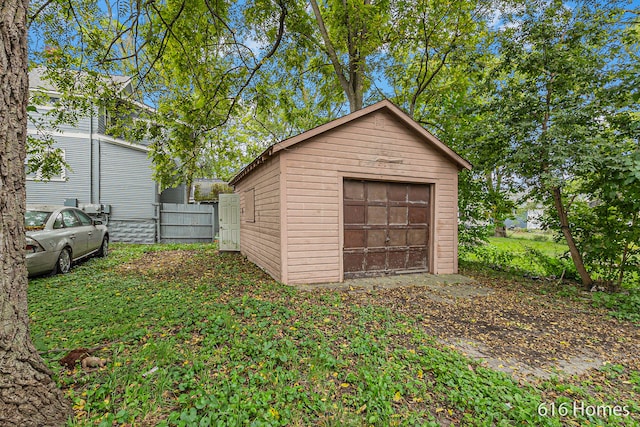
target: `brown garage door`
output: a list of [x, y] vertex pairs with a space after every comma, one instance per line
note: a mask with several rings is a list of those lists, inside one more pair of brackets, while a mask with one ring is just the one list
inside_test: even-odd
[[422, 184], [353, 180], [344, 180], [344, 244], [343, 259], [345, 279], [393, 273], [428, 271], [429, 218], [430, 186]]

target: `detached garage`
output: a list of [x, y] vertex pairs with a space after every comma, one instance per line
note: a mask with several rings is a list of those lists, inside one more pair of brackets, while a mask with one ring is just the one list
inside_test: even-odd
[[448, 274], [457, 272], [457, 233], [458, 171], [472, 166], [390, 102], [384, 101], [271, 146], [230, 181], [240, 198], [240, 251], [280, 282], [291, 284], [338, 282], [350, 278], [414, 272]]

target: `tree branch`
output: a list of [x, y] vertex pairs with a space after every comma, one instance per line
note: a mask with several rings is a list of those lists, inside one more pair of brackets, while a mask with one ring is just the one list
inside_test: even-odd
[[50, 4], [54, 2], [54, 0], [47, 0], [28, 18], [28, 25], [32, 24], [30, 23], [36, 20], [39, 14], [43, 12]]
[[319, 29], [324, 42], [325, 49], [330, 59], [341, 86], [349, 98], [351, 104], [351, 99], [354, 95], [348, 80], [345, 75], [343, 66], [340, 62], [335, 49], [329, 35], [316, 0], [310, 0], [310, 3], [314, 12]]

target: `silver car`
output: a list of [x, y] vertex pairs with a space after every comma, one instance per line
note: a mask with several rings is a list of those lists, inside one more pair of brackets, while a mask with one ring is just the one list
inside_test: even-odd
[[29, 276], [33, 276], [45, 273], [68, 273], [73, 263], [83, 258], [95, 255], [105, 257], [108, 253], [109, 236], [107, 227], [100, 221], [90, 217], [80, 209], [69, 207], [45, 206], [28, 206], [25, 213], [26, 241], [26, 263]]

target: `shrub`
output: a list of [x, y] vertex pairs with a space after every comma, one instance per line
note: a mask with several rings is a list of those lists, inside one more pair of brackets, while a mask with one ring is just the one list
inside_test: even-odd
[[513, 263], [514, 259], [520, 256], [520, 255], [509, 251], [503, 250], [491, 245], [485, 245], [483, 246], [477, 246], [472, 249], [472, 253], [482, 262], [495, 269], [506, 270], [514, 267]]
[[634, 289], [628, 292], [610, 294], [603, 292], [597, 292], [593, 294], [593, 304], [597, 307], [603, 307], [610, 310], [610, 315], [617, 318], [636, 322], [640, 322], [640, 289]]
[[579, 277], [572, 261], [566, 254], [559, 258], [550, 256], [537, 249], [530, 247], [526, 247], [525, 250], [527, 256], [542, 269], [545, 277], [561, 277], [572, 280], [578, 280]]

